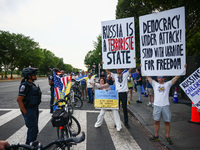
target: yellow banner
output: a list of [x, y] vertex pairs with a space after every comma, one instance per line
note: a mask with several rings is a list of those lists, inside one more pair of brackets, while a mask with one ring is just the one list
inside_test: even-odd
[[95, 99], [94, 107], [98, 109], [98, 108], [113, 109], [118, 109], [118, 100], [114, 99]]

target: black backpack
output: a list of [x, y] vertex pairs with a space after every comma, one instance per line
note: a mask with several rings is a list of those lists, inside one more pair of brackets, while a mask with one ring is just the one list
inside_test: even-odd
[[68, 123], [68, 114], [65, 110], [61, 109], [56, 109], [52, 116], [51, 122], [52, 122], [53, 127], [56, 127], [63, 126]]

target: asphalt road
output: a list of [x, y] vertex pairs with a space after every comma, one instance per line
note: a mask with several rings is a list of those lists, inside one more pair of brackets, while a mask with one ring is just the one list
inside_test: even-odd
[[[96, 110], [92, 104], [88, 104], [85, 100], [83, 106], [80, 110], [75, 110], [74, 115], [78, 120], [80, 122], [82, 130], [86, 133], [86, 140], [76, 146], [73, 146], [73, 149], [102, 150], [115, 150], [138, 149], [138, 150], [142, 149], [147, 150], [164, 149], [160, 144], [156, 143], [149, 142], [148, 138], [151, 136], [145, 129], [133, 116], [129, 114], [129, 123], [132, 128], [128, 129], [123, 125], [121, 131], [118, 133], [114, 126], [112, 111], [108, 111], [105, 116], [103, 125], [99, 128], [94, 128], [95, 122], [99, 113], [99, 110]], [[26, 128], [24, 125], [24, 121], [19, 109], [18, 105], [16, 101], [17, 98], [20, 81], [0, 81], [0, 86], [0, 140], [6, 140], [12, 143], [24, 143], [26, 135]], [[44, 145], [56, 139], [56, 129], [52, 127], [51, 120], [51, 115], [49, 111], [50, 88], [49, 87], [47, 78], [39, 79], [34, 83], [40, 86], [42, 93], [42, 102], [40, 105], [40, 110], [39, 129], [38, 140]], [[121, 120], [123, 124], [123, 113], [121, 109], [120, 114]]]

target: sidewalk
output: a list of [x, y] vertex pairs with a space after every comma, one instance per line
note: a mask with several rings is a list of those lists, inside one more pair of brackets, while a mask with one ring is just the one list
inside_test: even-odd
[[[195, 150], [199, 150], [200, 148], [200, 124], [189, 123], [188, 121], [191, 119], [191, 104], [190, 100], [189, 102], [185, 100], [179, 100], [179, 103], [173, 103], [173, 97], [170, 97], [170, 105], [172, 116], [170, 126], [171, 124], [170, 135], [170, 136], [173, 142], [173, 145], [170, 145], [166, 142], [165, 137], [165, 132], [164, 123], [162, 120], [160, 123], [159, 138], [161, 143], [162, 143], [172, 150], [191, 150], [189, 149]], [[137, 118], [142, 125], [153, 135], [154, 135], [154, 127], [153, 112], [153, 108], [147, 106], [148, 102], [148, 98], [143, 95], [145, 94], [142, 94], [142, 99], [143, 103], [136, 103], [136, 100], [138, 100], [138, 95], [137, 93], [133, 93], [133, 98], [131, 103], [128, 107], [130, 113]]]

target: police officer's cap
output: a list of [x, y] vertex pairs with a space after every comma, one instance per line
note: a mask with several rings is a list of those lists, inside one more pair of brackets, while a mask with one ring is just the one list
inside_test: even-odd
[[22, 72], [22, 77], [28, 77], [30, 75], [36, 75], [38, 72], [37, 73], [38, 69], [39, 68], [28, 67], [26, 68], [24, 68]]

